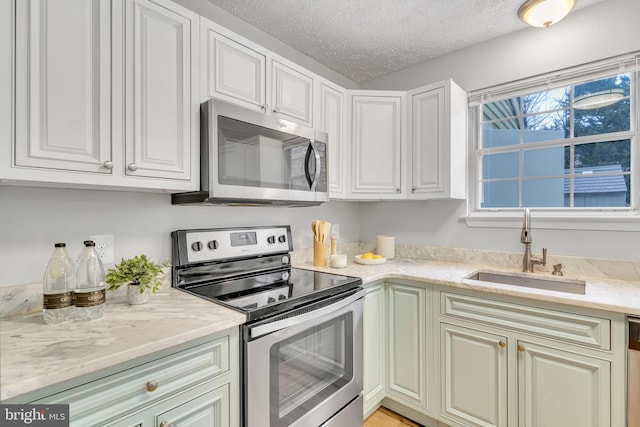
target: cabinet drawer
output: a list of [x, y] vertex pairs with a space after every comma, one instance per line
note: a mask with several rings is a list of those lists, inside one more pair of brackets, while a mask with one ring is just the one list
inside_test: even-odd
[[74, 424], [87, 426], [129, 413], [168, 397], [186, 388], [223, 374], [229, 371], [229, 335], [218, 339], [145, 364], [140, 365], [103, 378], [38, 400], [38, 402], [53, 404], [58, 403], [70, 403], [70, 418]]
[[441, 297], [440, 309], [442, 315], [453, 317], [534, 334], [605, 350], [611, 350], [611, 320], [607, 319], [557, 311], [546, 309], [450, 293], [442, 292]]

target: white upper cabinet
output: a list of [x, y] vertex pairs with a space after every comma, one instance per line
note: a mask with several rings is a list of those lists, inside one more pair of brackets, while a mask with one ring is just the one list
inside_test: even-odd
[[215, 97], [240, 104], [248, 108], [266, 110], [266, 66], [267, 60], [265, 54], [260, 52], [259, 48], [249, 43], [243, 44], [215, 31], [215, 24], [202, 18], [202, 62], [201, 66], [202, 90], [201, 102], [211, 97]]
[[312, 126], [313, 83], [313, 79], [304, 73], [302, 69], [286, 65], [273, 59], [271, 72], [272, 74], [272, 94], [273, 112], [284, 119], [293, 121], [308, 126]]
[[263, 111], [268, 114], [275, 114], [284, 119], [308, 126], [313, 126], [313, 99], [314, 79], [310, 72], [274, 54], [254, 43], [223, 28], [210, 20], [202, 19], [201, 35], [203, 40], [201, 77], [202, 85], [201, 101], [214, 97], [238, 104], [247, 108]]
[[408, 91], [409, 169], [407, 176], [407, 197], [411, 199], [431, 199], [438, 198], [465, 199], [466, 193], [466, 93], [451, 80], [441, 82]]
[[345, 146], [347, 139], [346, 137], [347, 121], [346, 95], [345, 90], [337, 86], [329, 84], [328, 82], [323, 81], [318, 84], [318, 92], [316, 97], [319, 101], [316, 109], [317, 115], [315, 119], [316, 129], [326, 132], [328, 135], [328, 168], [329, 190], [331, 198], [345, 198], [345, 169], [346, 153]]
[[403, 108], [405, 104], [405, 92], [387, 91], [352, 91], [351, 96], [352, 115], [351, 186], [350, 197], [354, 199], [394, 199], [403, 198], [404, 194], [401, 177], [405, 162], [403, 157], [404, 147], [405, 122]]
[[52, 2], [44, 0], [21, 0], [16, 2], [16, 27], [15, 166], [88, 172], [110, 175], [112, 162], [111, 141], [111, 61], [111, 15], [110, 2], [102, 0], [68, 0]]
[[199, 188], [199, 107], [197, 74], [199, 67], [199, 16], [167, 0], [55, 0], [20, 0], [15, 3], [15, 99], [15, 133], [12, 144], [1, 144], [0, 158], [6, 159], [0, 166], [0, 179], [78, 187], [142, 188], [169, 191], [193, 190]]
[[130, 0], [126, 2], [125, 61], [126, 114], [125, 119], [126, 150], [125, 159], [127, 175], [174, 179], [189, 181], [192, 176], [192, 167], [199, 161], [191, 156], [192, 150], [199, 142], [197, 63], [191, 62], [198, 58], [199, 20], [198, 15], [167, 0]]

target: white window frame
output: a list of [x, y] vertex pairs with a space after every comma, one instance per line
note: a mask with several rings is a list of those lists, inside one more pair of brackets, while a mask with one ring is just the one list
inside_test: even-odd
[[576, 84], [610, 76], [614, 74], [635, 74], [632, 89], [631, 116], [630, 131], [625, 133], [625, 140], [630, 135], [631, 143], [631, 187], [632, 191], [630, 208], [530, 208], [536, 228], [557, 229], [634, 231], [640, 231], [640, 56], [639, 52], [530, 78], [492, 87], [469, 93], [468, 166], [468, 183], [467, 212], [463, 218], [469, 227], [521, 228], [523, 208], [479, 208], [480, 191], [479, 144], [482, 130], [480, 120], [482, 101], [489, 102]]

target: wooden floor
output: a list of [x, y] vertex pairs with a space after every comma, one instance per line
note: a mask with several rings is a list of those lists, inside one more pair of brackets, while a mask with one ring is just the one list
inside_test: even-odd
[[402, 427], [407, 426], [416, 427], [420, 427], [420, 425], [409, 420], [398, 414], [383, 407], [381, 407], [364, 421], [364, 427]]

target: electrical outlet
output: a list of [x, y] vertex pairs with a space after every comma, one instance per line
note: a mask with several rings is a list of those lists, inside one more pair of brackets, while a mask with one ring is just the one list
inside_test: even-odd
[[94, 241], [98, 253], [100, 257], [103, 264], [114, 264], [114, 235], [94, 235], [89, 237], [89, 239]]

